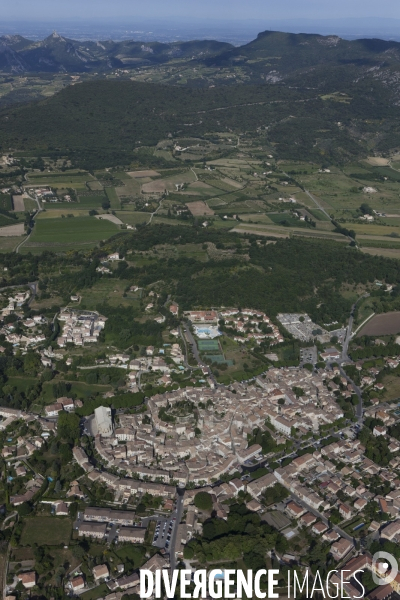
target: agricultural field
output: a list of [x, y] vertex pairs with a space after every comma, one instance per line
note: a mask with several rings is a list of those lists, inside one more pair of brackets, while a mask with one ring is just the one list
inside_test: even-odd
[[400, 333], [400, 312], [389, 312], [384, 314], [376, 315], [362, 328], [358, 334], [359, 337], [364, 335], [377, 336], [396, 334]]
[[106, 239], [118, 233], [119, 227], [107, 220], [99, 220], [92, 217], [72, 217], [47, 219], [40, 216], [37, 220], [32, 236], [24, 247], [25, 250], [32, 247], [39, 246], [47, 247], [72, 246], [75, 244], [92, 244], [104, 239]]
[[362, 246], [361, 251], [367, 254], [374, 256], [381, 256], [396, 259], [400, 259], [400, 248], [397, 249], [393, 248], [387, 248], [381, 247], [383, 248], [368, 247]]

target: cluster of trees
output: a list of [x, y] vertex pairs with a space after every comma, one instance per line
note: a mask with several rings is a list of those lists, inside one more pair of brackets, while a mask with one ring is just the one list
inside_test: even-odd
[[268, 430], [263, 431], [258, 428], [253, 430], [252, 435], [248, 441], [249, 446], [254, 445], [252, 444], [257, 444], [261, 445], [263, 454], [267, 454], [276, 450], [277, 449], [277, 445], [274, 439], [271, 434]]
[[365, 456], [380, 466], [387, 466], [392, 458], [392, 456], [388, 446], [388, 442], [386, 436], [381, 436], [375, 437], [372, 432], [375, 426], [382, 426], [384, 425], [382, 421], [368, 416], [364, 421], [364, 426], [359, 433], [358, 438], [365, 447]]
[[255, 570], [265, 567], [266, 562], [265, 557], [267, 551], [275, 548], [280, 553], [285, 552], [288, 546], [286, 538], [266, 523], [261, 521], [260, 517], [246, 508], [244, 504], [230, 506], [230, 511], [226, 521], [215, 518], [209, 519], [204, 523], [202, 539], [192, 539], [185, 548], [184, 555], [187, 559], [195, 558], [201, 563], [223, 560], [236, 560], [242, 557], [247, 568]]

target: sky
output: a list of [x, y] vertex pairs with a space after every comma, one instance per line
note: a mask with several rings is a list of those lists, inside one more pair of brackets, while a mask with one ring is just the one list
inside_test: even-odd
[[333, 0], [261, 0], [146, 0], [63, 0], [14, 0], [11, 2], [3, 1], [1, 12], [2, 21], [56, 21], [64, 20], [69, 21], [91, 20], [154, 19], [211, 20], [286, 19], [332, 19], [377, 17], [389, 19], [400, 19], [400, 0]]

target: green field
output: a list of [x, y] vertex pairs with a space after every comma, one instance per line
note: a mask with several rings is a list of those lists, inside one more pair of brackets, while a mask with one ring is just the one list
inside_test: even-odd
[[119, 198], [115, 189], [113, 188], [105, 188], [105, 190], [108, 200], [109, 198], [110, 204], [112, 209], [120, 209], [120, 203]]
[[[70, 394], [76, 394], [77, 397], [84, 400], [92, 396], [92, 395], [104, 393], [111, 390], [111, 385], [88, 384], [84, 382], [66, 382], [71, 384]], [[42, 395], [40, 400], [44, 402], [45, 405], [53, 403], [55, 401], [53, 393], [53, 385], [57, 382], [51, 381], [53, 382], [45, 382], [43, 385], [43, 390]], [[87, 374], [87, 371], [82, 371], [83, 375]]]
[[116, 216], [123, 222], [130, 225], [135, 225], [139, 223], [147, 223], [150, 218], [150, 213], [144, 212], [129, 212], [126, 210], [121, 211], [116, 211]]
[[32, 236], [26, 246], [41, 244], [42, 245], [72, 245], [76, 243], [96, 242], [110, 237], [118, 233], [119, 229], [116, 225], [106, 220], [99, 220], [92, 217], [73, 217], [67, 218], [50, 219], [42, 218], [37, 220]]
[[10, 211], [13, 208], [11, 198], [11, 194], [7, 193], [0, 193], [0, 208], [3, 209]]
[[79, 207], [92, 208], [101, 208], [103, 201], [104, 203], [107, 199], [105, 195], [98, 194], [95, 195], [79, 195], [78, 200], [79, 198]]
[[103, 583], [98, 586], [82, 594], [80, 597], [83, 600], [96, 600], [107, 595], [109, 591], [109, 589], [105, 583]]
[[28, 545], [32, 546], [33, 544], [44, 545], [51, 545], [68, 544], [71, 536], [72, 528], [71, 520], [67, 518], [47, 517], [37, 517], [27, 519], [20, 540], [21, 545]]
[[283, 221], [287, 225], [294, 227], [307, 227], [307, 225], [304, 221], [300, 221], [300, 219], [294, 216], [290, 213], [270, 213], [268, 216], [271, 221], [277, 225], [281, 224]]

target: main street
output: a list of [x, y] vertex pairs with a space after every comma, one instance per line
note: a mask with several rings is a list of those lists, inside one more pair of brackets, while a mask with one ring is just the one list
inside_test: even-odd
[[183, 508], [184, 489], [178, 488], [177, 491], [177, 499], [176, 510], [173, 514], [176, 516], [176, 520], [175, 525], [172, 531], [170, 547], [170, 563], [171, 573], [175, 570], [176, 566], [176, 556], [177, 534], [178, 528], [182, 518]]
[[357, 305], [362, 299], [369, 297], [369, 293], [365, 293], [360, 297], [357, 300], [352, 306], [350, 314], [345, 338], [342, 349], [341, 360], [341, 364], [339, 367], [341, 375], [352, 385], [354, 391], [358, 397], [359, 402], [357, 406], [356, 413], [359, 425], [362, 426], [363, 409], [362, 394], [361, 390], [347, 374], [344, 370], [342, 366], [345, 363], [350, 363], [352, 362], [348, 354], [348, 349], [350, 341], [352, 337], [352, 332], [354, 317], [354, 312]]

